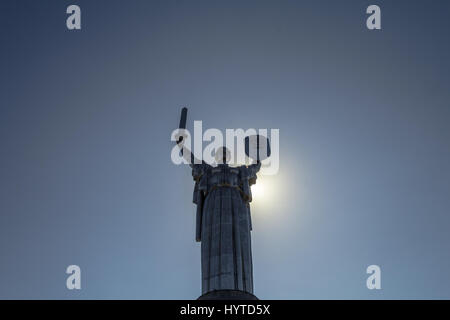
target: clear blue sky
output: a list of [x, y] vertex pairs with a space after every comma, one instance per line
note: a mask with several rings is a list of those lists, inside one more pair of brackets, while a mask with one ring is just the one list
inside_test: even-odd
[[[204, 128], [280, 128], [280, 171], [277, 176], [260, 178], [268, 196], [253, 206], [253, 244], [255, 294], [262, 299], [307, 299], [450, 298], [450, 109], [449, 1], [376, 1], [382, 10], [382, 31], [368, 31], [365, 26], [367, 1], [99, 1], [7, 1], [0, 3], [0, 298], [171, 299], [196, 299], [200, 294], [200, 245], [194, 241], [195, 207], [192, 201], [193, 183], [188, 168], [172, 165], [170, 134], [177, 125], [181, 106], [189, 106], [188, 127], [196, 120], [203, 120]], [[82, 291], [67, 291], [65, 268], [72, 263], [82, 267]], [[82, 11], [82, 31], [67, 31], [65, 24], [67, 5], [79, 4]], [[365, 268], [374, 263], [382, 269], [382, 291], [367, 290]]]

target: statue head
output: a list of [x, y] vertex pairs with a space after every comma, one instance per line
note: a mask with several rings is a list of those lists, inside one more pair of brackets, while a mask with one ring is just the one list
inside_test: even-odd
[[225, 147], [221, 147], [217, 149], [215, 153], [215, 159], [216, 163], [221, 164], [227, 164], [231, 159], [231, 155], [229, 150]]

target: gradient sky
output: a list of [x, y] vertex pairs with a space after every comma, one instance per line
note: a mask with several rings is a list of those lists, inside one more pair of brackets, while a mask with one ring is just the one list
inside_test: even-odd
[[[200, 245], [194, 241], [195, 207], [192, 201], [193, 184], [189, 168], [172, 164], [170, 133], [178, 125], [180, 107], [189, 106], [188, 128], [192, 128], [193, 120], [203, 120], [203, 128], [280, 128], [280, 174], [262, 177], [257, 181], [266, 187], [266, 199], [256, 199], [252, 207], [255, 294], [262, 299], [347, 299], [450, 298], [450, 41], [450, 1], [262, 1], [198, 0], [172, 1], [5, 1], [0, 2], [0, 298], [65, 299], [196, 299], [200, 294]], [[382, 31], [367, 31], [365, 10], [369, 4], [378, 4], [382, 11]], [[67, 5], [78, 4], [82, 11], [82, 31], [68, 31], [65, 25]], [[67, 265], [78, 264], [82, 271], [82, 290], [68, 291], [65, 286]], [[366, 289], [366, 266], [378, 264], [382, 271], [382, 290]]]

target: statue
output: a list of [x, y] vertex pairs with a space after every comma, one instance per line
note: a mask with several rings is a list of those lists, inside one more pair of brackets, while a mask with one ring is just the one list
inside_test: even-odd
[[[252, 227], [250, 209], [250, 204], [252, 197], [250, 186], [256, 182], [257, 174], [261, 165], [259, 156], [254, 164], [235, 167], [229, 166], [230, 152], [224, 146], [216, 151], [215, 158], [218, 165], [213, 166], [204, 162], [196, 163], [191, 151], [182, 146], [183, 136], [176, 140], [182, 151], [186, 152], [185, 157], [190, 155], [190, 165], [195, 183], [193, 195], [193, 202], [197, 205], [196, 220], [196, 241], [201, 243], [202, 296], [198, 299], [257, 299], [253, 294], [253, 272], [251, 242], [251, 233]], [[185, 128], [187, 110], [183, 108], [180, 124], [180, 128]], [[248, 139], [246, 139], [246, 154], [248, 149]]]

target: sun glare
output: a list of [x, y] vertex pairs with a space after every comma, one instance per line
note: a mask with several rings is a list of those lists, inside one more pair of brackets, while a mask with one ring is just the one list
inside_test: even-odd
[[259, 182], [251, 186], [252, 198], [253, 200], [257, 201], [262, 199], [264, 195], [264, 184]]
[[272, 177], [265, 176], [263, 177], [258, 177], [256, 184], [251, 185], [252, 198], [252, 202], [251, 204], [254, 209], [258, 209], [264, 208], [264, 210], [273, 208], [273, 206], [276, 206], [278, 202], [277, 200], [279, 196], [278, 192], [279, 190], [277, 180]]

